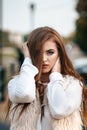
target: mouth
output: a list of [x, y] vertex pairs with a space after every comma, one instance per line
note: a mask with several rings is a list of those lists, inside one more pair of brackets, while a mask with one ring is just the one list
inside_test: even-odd
[[42, 69], [44, 69], [48, 67], [48, 64], [43, 64], [42, 67]]

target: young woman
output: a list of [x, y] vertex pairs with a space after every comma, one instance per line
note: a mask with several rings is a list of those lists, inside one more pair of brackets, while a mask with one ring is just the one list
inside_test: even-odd
[[25, 58], [20, 70], [20, 73], [11, 80], [10, 81], [8, 85], [8, 91], [10, 102], [11, 102], [10, 107], [9, 116], [11, 123], [11, 130], [82, 130], [82, 123], [80, 114], [80, 110], [82, 97], [82, 80], [78, 73], [74, 70], [73, 66], [66, 53], [64, 46], [64, 44], [59, 34], [53, 29], [49, 27], [41, 27], [34, 30], [29, 34], [29, 38], [27, 44], [23, 44], [23, 49]]

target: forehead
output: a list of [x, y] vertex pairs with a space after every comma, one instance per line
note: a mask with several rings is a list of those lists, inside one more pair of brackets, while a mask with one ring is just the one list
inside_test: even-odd
[[43, 50], [56, 49], [57, 51], [57, 46], [55, 42], [51, 40], [46, 41], [43, 45]]

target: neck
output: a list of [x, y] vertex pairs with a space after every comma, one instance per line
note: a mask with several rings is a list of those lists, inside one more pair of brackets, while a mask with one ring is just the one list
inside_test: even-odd
[[46, 83], [44, 82], [49, 82], [49, 74], [51, 73], [43, 73], [41, 76], [41, 82]]

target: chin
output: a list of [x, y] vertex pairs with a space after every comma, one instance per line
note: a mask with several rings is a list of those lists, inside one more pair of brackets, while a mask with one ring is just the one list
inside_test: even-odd
[[43, 70], [42, 73], [49, 73], [51, 71], [49, 70]]

